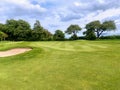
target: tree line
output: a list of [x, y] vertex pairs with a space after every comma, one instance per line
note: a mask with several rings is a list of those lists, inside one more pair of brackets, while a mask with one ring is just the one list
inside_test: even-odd
[[52, 38], [52, 34], [47, 30], [43, 28], [38, 20], [36, 20], [36, 23], [35, 21], [34, 26], [32, 30], [31, 27], [29, 23], [23, 20], [16, 20], [10, 19], [12, 20], [7, 20], [5, 24], [0, 24], [0, 32], [1, 32], [7, 35], [7, 36], [0, 35], [2, 41], [4, 37], [5, 38], [7, 39], [5, 40], [16, 41], [36, 41], [41, 40], [39, 41], [46, 40], [51, 40]]
[[[17, 41], [48, 41], [52, 40], [61, 41], [66, 40], [65, 38], [65, 34], [69, 34], [72, 36], [68, 39], [71, 40], [75, 40], [79, 39], [79, 36], [77, 36], [77, 32], [78, 34], [82, 29], [79, 25], [75, 24], [70, 25], [66, 30], [64, 33], [62, 30], [56, 30], [54, 34], [53, 34], [43, 27], [42, 26], [40, 23], [40, 21], [36, 20], [36, 22], [34, 24], [33, 28], [31, 28], [30, 24], [26, 21], [19, 19], [21, 20], [17, 20], [11, 19], [9, 20], [7, 20], [5, 24], [0, 23], [0, 40], [4, 40]], [[83, 32], [84, 36], [84, 39], [91, 40], [99, 39], [101, 36], [103, 32], [108, 31], [115, 30], [116, 28], [115, 22], [111, 20], [109, 21], [105, 21], [102, 23], [98, 20], [94, 21], [93, 21], [87, 24], [86, 24], [85, 28], [86, 30], [87, 31]]]

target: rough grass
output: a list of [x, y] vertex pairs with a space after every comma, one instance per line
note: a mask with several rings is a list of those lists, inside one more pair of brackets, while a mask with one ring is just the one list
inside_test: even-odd
[[111, 40], [107, 41], [103, 40], [105, 41], [76, 41], [54, 42], [0, 42], [0, 50], [7, 50], [12, 48], [21, 47], [32, 47], [33, 49], [32, 51], [22, 54], [14, 56], [2, 58], [0, 58], [0, 90], [119, 90], [120, 88], [120, 41], [118, 40]]

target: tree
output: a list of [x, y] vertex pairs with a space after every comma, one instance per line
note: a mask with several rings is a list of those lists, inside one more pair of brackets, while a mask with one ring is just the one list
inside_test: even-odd
[[65, 39], [65, 35], [64, 35], [63, 31], [59, 30], [56, 30], [54, 35], [53, 36], [54, 40], [61, 41]]
[[45, 41], [50, 40], [48, 41], [52, 40], [53, 36], [53, 34], [50, 34], [52, 33], [47, 30], [45, 28], [42, 33], [41, 40]]
[[[110, 31], [110, 30], [115, 30], [116, 29], [116, 25], [115, 25], [114, 21], [106, 21], [101, 24], [99, 20], [96, 21], [93, 21], [87, 24], [85, 28], [87, 29], [86, 36], [89, 36], [87, 35], [88, 34], [92, 32], [92, 33], [95, 33], [97, 38], [100, 38], [100, 37], [104, 31]], [[90, 32], [90, 31], [92, 31]], [[89, 33], [88, 32], [89, 32]]]
[[[32, 31], [32, 35], [33, 34], [32, 36], [34, 40], [39, 40], [44, 41], [53, 39], [52, 38], [52, 34], [47, 30], [43, 28], [38, 20], [36, 20], [35, 24], [34, 22], [34, 27]], [[33, 35], [34, 35], [35, 36], [33, 36]]]
[[93, 30], [89, 29], [86, 31], [82, 33], [87, 36], [84, 37], [88, 40], [95, 40], [96, 38], [96, 36]]
[[101, 31], [100, 35], [103, 33], [101, 32], [114, 30], [116, 29], [116, 25], [114, 21], [107, 21], [103, 22], [103, 24], [101, 26]]
[[9, 36], [9, 38], [8, 36], [9, 40], [26, 40], [30, 37], [26, 37], [28, 36], [26, 35], [29, 29], [30, 31], [31, 29], [29, 23], [23, 20], [18, 20], [10, 19], [12, 20], [7, 20], [5, 26], [8, 28], [5, 30], [5, 34], [6, 32]]
[[[77, 38], [77, 34], [82, 28], [78, 26], [80, 25], [70, 25], [65, 32], [65, 33], [70, 34], [74, 35], [73, 36], [73, 37], [76, 36]], [[74, 39], [76, 39], [75, 37]]]
[[38, 20], [36, 20], [35, 24], [34, 22], [34, 26], [33, 30], [41, 30], [42, 32], [43, 28]]
[[1, 23], [0, 24], [0, 31], [4, 31], [5, 29], [5, 25]]
[[1, 42], [2, 40], [6, 40], [4, 39], [8, 37], [8, 35], [7, 34], [1, 31], [0, 32], [0, 38]]
[[87, 33], [86, 31], [87, 36], [91, 35], [88, 33], [94, 34], [92, 33], [97, 32], [97, 37], [99, 37], [99, 34], [101, 25], [100, 21], [96, 20], [98, 21], [93, 21], [87, 24], [85, 28], [87, 29]]

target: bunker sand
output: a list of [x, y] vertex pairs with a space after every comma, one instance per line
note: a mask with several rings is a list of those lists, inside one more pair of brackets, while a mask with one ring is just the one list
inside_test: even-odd
[[5, 51], [0, 51], [0, 57], [6, 57], [16, 55], [27, 52], [28, 51], [33, 50], [29, 48], [14, 48], [16, 49], [12, 49]]

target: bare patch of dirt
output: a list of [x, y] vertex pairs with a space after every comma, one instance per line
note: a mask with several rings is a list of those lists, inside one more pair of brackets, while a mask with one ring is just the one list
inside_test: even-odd
[[14, 48], [16, 49], [12, 49], [5, 51], [0, 51], [0, 57], [4, 57], [11, 56], [19, 54], [32, 50], [33, 49], [27, 48]]

